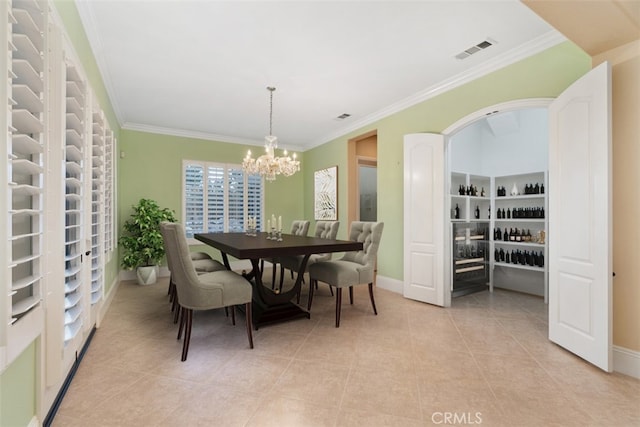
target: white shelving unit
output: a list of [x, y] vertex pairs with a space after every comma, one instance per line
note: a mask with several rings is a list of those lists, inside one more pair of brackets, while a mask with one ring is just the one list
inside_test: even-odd
[[[492, 240], [491, 249], [492, 283], [496, 280], [496, 269], [512, 269], [520, 271], [525, 271], [529, 274], [539, 274], [539, 278], [531, 277], [523, 278], [519, 282], [533, 284], [523, 289], [518, 289], [541, 295], [548, 302], [548, 271], [546, 261], [548, 237], [545, 232], [548, 228], [546, 215], [547, 209], [547, 172], [537, 172], [493, 177], [492, 190], [492, 211], [497, 213], [492, 220]], [[504, 241], [505, 230], [509, 233], [516, 231], [532, 236], [530, 241]], [[513, 262], [513, 254], [519, 252], [529, 254], [528, 263]], [[502, 258], [496, 259], [496, 251], [501, 249], [509, 255], [509, 262]], [[514, 217], [513, 211], [520, 209], [529, 213], [529, 217]], [[498, 218], [498, 210], [510, 213], [510, 218]], [[498, 196], [498, 188], [505, 188], [506, 196]], [[502, 239], [496, 239], [496, 228], [500, 228]], [[531, 187], [530, 192], [535, 194], [526, 194], [527, 185]], [[511, 194], [514, 189], [517, 194]]]
[[[546, 236], [547, 220], [541, 213], [547, 211], [547, 195], [540, 192], [547, 187], [546, 172], [538, 172], [491, 177], [457, 171], [451, 173], [449, 193], [453, 264], [451, 273], [454, 296], [458, 274], [468, 272], [465, 268], [472, 267], [478, 270], [486, 267], [489, 271], [487, 280], [491, 291], [498, 281], [500, 287], [511, 288], [510, 283], [525, 283], [524, 287], [512, 289], [541, 295], [547, 302], [548, 274], [545, 260], [547, 252]], [[456, 229], [469, 228], [475, 223], [477, 231], [485, 224], [489, 231], [487, 242], [486, 262], [468, 265], [468, 256], [464, 259], [456, 252], [460, 247], [460, 243], [456, 241]], [[496, 240], [495, 231], [498, 227], [502, 234], [515, 232], [531, 234], [531, 241]], [[509, 263], [504, 259], [496, 258], [496, 250], [509, 254]], [[533, 192], [537, 183], [539, 192], [535, 194], [525, 194], [525, 187], [531, 186]], [[498, 211], [509, 211], [509, 218], [498, 218]], [[497, 189], [504, 186], [507, 196], [497, 196]], [[512, 210], [522, 213], [522, 217], [513, 217]], [[499, 276], [506, 276], [508, 280], [497, 280]], [[517, 195], [510, 195], [515, 185]], [[513, 255], [518, 259], [515, 263], [511, 260]], [[467, 232], [466, 243], [471, 243]], [[516, 254], [523, 254], [519, 259]]]

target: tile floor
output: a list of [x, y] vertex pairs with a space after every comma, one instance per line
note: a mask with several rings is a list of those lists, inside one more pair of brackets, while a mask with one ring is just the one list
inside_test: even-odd
[[234, 328], [222, 310], [196, 313], [188, 361], [180, 363], [181, 343], [176, 340], [177, 327], [172, 323], [166, 291], [166, 278], [155, 285], [142, 287], [130, 282], [122, 282], [104, 321], [95, 336], [55, 418], [53, 426], [415, 426], [442, 425], [529, 426], [640, 426], [640, 381], [620, 374], [606, 374], [548, 341], [546, 307], [540, 298], [505, 291], [483, 292], [455, 299], [451, 308], [445, 309], [405, 299], [399, 294], [376, 288], [377, 316], [372, 314], [366, 286], [355, 289], [355, 305], [349, 306], [345, 295], [340, 329], [334, 328], [334, 301], [324, 284], [314, 298], [311, 318], [260, 328], [254, 335], [255, 349], [249, 350], [242, 315]]

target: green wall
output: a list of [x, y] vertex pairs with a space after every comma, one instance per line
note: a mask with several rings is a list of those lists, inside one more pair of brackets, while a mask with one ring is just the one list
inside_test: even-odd
[[23, 352], [0, 376], [0, 426], [5, 427], [20, 427], [28, 425], [31, 420], [36, 414], [36, 371], [35, 367], [37, 362], [36, 353], [36, 341], [26, 348]]
[[[119, 151], [123, 155], [118, 164], [118, 187], [119, 230], [132, 212], [132, 207], [142, 198], [150, 198], [155, 200], [163, 207], [169, 208], [175, 211], [180, 221], [182, 213], [182, 159], [240, 164], [248, 149], [255, 151], [256, 147], [237, 144], [127, 130], [122, 129]], [[290, 224], [293, 220], [303, 218], [302, 174], [298, 173], [290, 177], [279, 176], [274, 182], [265, 181], [265, 216], [282, 215], [284, 224]], [[219, 253], [205, 246], [193, 246], [192, 250], [205, 250], [220, 259]], [[301, 169], [305, 168], [301, 161]]]
[[313, 171], [319, 169], [338, 164], [339, 180], [339, 217], [342, 223], [340, 236], [345, 237], [348, 229], [346, 225], [347, 207], [347, 152], [348, 140], [377, 128], [378, 148], [378, 221], [385, 221], [385, 228], [378, 256], [378, 275], [403, 281], [403, 136], [410, 133], [429, 132], [439, 133], [460, 119], [482, 108], [512, 100], [531, 98], [555, 97], [573, 82], [591, 69], [591, 58], [572, 43], [564, 42], [552, 48], [385, 118], [304, 153], [305, 171], [305, 195], [304, 208], [305, 217], [313, 217]]

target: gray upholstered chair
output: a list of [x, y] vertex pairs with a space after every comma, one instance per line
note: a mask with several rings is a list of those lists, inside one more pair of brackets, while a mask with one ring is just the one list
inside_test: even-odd
[[[309, 229], [310, 221], [306, 220], [294, 220], [292, 223], [290, 234], [295, 235], [306, 236]], [[269, 261], [272, 263], [272, 289], [276, 288], [275, 287], [276, 277], [276, 267], [279, 262], [279, 258], [274, 258]], [[261, 272], [264, 268], [264, 259], [261, 262]], [[282, 277], [281, 282], [282, 284]]]
[[359, 251], [346, 252], [341, 259], [317, 262], [308, 267], [310, 279], [310, 289], [308, 307], [310, 311], [315, 284], [319, 281], [326, 283], [337, 288], [336, 297], [336, 327], [340, 326], [340, 318], [342, 298], [342, 288], [349, 287], [350, 304], [353, 304], [353, 285], [368, 284], [370, 298], [374, 313], [377, 315], [373, 291], [373, 285], [377, 253], [384, 225], [382, 222], [367, 222], [353, 221], [350, 228], [349, 240], [363, 242], [363, 249]]
[[[281, 266], [279, 287], [281, 291], [283, 284], [284, 272], [285, 268], [291, 271], [291, 277], [294, 278], [294, 272], [298, 272], [304, 258], [303, 254], [295, 256], [290, 256], [280, 257], [278, 260]], [[339, 221], [317, 221], [315, 230], [314, 237], [328, 239], [335, 239], [340, 225]], [[330, 252], [325, 254], [312, 254], [307, 261], [307, 269], [312, 264], [317, 262], [330, 260], [332, 255]]]
[[182, 357], [182, 361], [186, 360], [188, 352], [192, 326], [193, 310], [205, 310], [228, 307], [232, 308], [232, 320], [235, 325], [234, 309], [236, 305], [245, 304], [246, 326], [250, 348], [253, 348], [251, 312], [252, 314], [252, 286], [246, 279], [234, 272], [225, 269], [198, 275], [191, 258], [183, 227], [179, 223], [162, 222], [160, 226], [170, 268], [175, 282], [179, 306], [182, 314], [178, 336], [180, 340], [183, 325], [185, 329]]
[[[207, 252], [190, 252], [190, 256], [197, 274], [202, 274], [215, 271], [226, 270], [225, 266], [218, 261], [213, 259]], [[175, 312], [174, 319], [174, 323], [177, 323], [179, 313], [177, 309], [178, 305], [177, 296], [175, 285], [172, 274], [170, 277], [168, 290], [169, 300], [172, 304], [171, 312]]]

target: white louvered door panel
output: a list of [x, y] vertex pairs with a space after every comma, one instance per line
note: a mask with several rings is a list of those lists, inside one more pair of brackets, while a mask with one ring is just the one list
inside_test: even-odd
[[40, 332], [39, 320], [42, 316], [43, 238], [45, 148], [46, 142], [45, 73], [46, 65], [44, 57], [46, 20], [42, 2], [16, 0], [2, 3], [2, 10], [6, 31], [2, 36], [6, 54], [3, 58], [5, 74], [3, 92], [6, 96], [7, 109], [2, 121], [6, 134], [6, 173], [2, 178], [6, 190], [3, 202], [3, 214], [7, 239], [5, 245], [6, 260], [5, 273], [2, 282], [0, 341], [0, 370], [14, 359]]
[[104, 227], [104, 198], [105, 156], [105, 125], [104, 114], [100, 111], [93, 111], [91, 159], [91, 253], [91, 304], [93, 305], [99, 302], [102, 298], [103, 293], [104, 277], [103, 271], [104, 263], [104, 251], [103, 247]]
[[83, 267], [84, 237], [83, 233], [84, 203], [84, 189], [83, 182], [85, 178], [85, 134], [84, 119], [86, 99], [86, 88], [77, 71], [72, 65], [66, 65], [66, 119], [65, 142], [65, 167], [66, 171], [65, 186], [65, 296], [64, 341], [66, 345], [76, 337], [82, 331], [84, 306], [83, 295], [85, 291], [83, 284]]
[[115, 160], [114, 156], [115, 148], [115, 139], [113, 135], [113, 131], [109, 129], [105, 122], [105, 141], [104, 148], [105, 152], [104, 183], [104, 252], [108, 260], [115, 247], [114, 243], [115, 239], [115, 235], [114, 220], [115, 216], [114, 201], [114, 170]]

